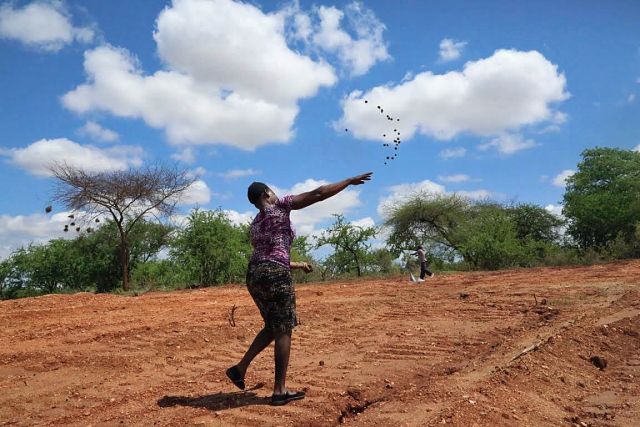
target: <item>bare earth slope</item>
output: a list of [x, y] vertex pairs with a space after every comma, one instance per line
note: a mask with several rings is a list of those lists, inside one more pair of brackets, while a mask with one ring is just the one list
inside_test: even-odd
[[[237, 392], [224, 376], [224, 369], [237, 361], [262, 323], [257, 310], [242, 285], [167, 293], [151, 293], [138, 297], [84, 294], [64, 295], [0, 302], [0, 425], [335, 425], [339, 423], [378, 426], [398, 425], [421, 426], [427, 425], [494, 426], [521, 425], [633, 426], [640, 420], [640, 260], [587, 267], [547, 268], [438, 276], [422, 284], [411, 284], [404, 278], [297, 286], [299, 315], [302, 325], [295, 329], [288, 387], [307, 390], [307, 399], [278, 408], [267, 406], [273, 379], [273, 351], [270, 347], [256, 360], [247, 375], [248, 392]], [[227, 319], [234, 304], [236, 328]]]

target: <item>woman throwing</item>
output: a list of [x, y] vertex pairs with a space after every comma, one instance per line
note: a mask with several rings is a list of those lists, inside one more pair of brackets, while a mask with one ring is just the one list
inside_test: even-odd
[[247, 288], [258, 308], [265, 324], [264, 328], [258, 333], [240, 362], [226, 371], [227, 376], [240, 389], [245, 389], [244, 378], [248, 367], [254, 358], [273, 341], [275, 341], [275, 379], [273, 393], [271, 400], [271, 405], [283, 405], [291, 401], [304, 398], [305, 392], [289, 392], [285, 386], [286, 376], [289, 360], [292, 330], [297, 325], [295, 296], [290, 269], [301, 269], [308, 273], [312, 271], [312, 266], [307, 263], [290, 262], [290, 248], [295, 236], [290, 220], [290, 211], [302, 209], [336, 195], [349, 186], [363, 184], [372, 177], [370, 172], [335, 183], [324, 185], [305, 193], [285, 196], [279, 199], [265, 183], [255, 182], [248, 187], [248, 200], [259, 210], [250, 227], [250, 238], [254, 250], [249, 265], [247, 275]]

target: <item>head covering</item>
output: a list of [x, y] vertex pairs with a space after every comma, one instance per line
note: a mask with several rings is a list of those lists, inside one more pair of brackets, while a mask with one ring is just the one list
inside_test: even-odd
[[253, 182], [248, 188], [247, 196], [250, 202], [255, 205], [259, 200], [262, 195], [269, 187], [265, 184], [261, 182]]

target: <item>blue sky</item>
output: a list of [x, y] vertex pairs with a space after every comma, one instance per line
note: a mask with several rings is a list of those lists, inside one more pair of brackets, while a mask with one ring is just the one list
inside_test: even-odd
[[[385, 206], [418, 190], [461, 193], [473, 198], [535, 203], [559, 213], [565, 178], [573, 172], [583, 150], [598, 145], [640, 150], [640, 24], [640, 2], [542, 1], [437, 2], [433, 1], [308, 2], [234, 2], [226, 0], [123, 1], [0, 1], [0, 195], [0, 258], [29, 241], [40, 242], [63, 235], [64, 208], [56, 205], [52, 215], [45, 215], [53, 183], [45, 167], [52, 161], [65, 161], [94, 171], [121, 169], [146, 163], [175, 161], [198, 176], [198, 183], [179, 207], [184, 215], [195, 206], [226, 209], [235, 220], [244, 221], [254, 213], [246, 198], [246, 187], [252, 180], [267, 181], [280, 193], [301, 191], [365, 171], [374, 171], [373, 181], [292, 216], [300, 234], [313, 234], [331, 222], [331, 213], [342, 213], [359, 224], [381, 224]], [[390, 150], [382, 146], [392, 127], [402, 132], [398, 158], [384, 165]], [[392, 125], [375, 109], [378, 104], [400, 121]]]

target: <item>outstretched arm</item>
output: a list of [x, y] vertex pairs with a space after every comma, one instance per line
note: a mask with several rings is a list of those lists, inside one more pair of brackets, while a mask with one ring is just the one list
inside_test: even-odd
[[291, 204], [291, 208], [295, 210], [304, 208], [318, 202], [322, 201], [339, 193], [350, 185], [360, 185], [371, 179], [372, 172], [369, 172], [364, 174], [349, 178], [342, 181], [321, 186], [313, 190], [293, 196]]

